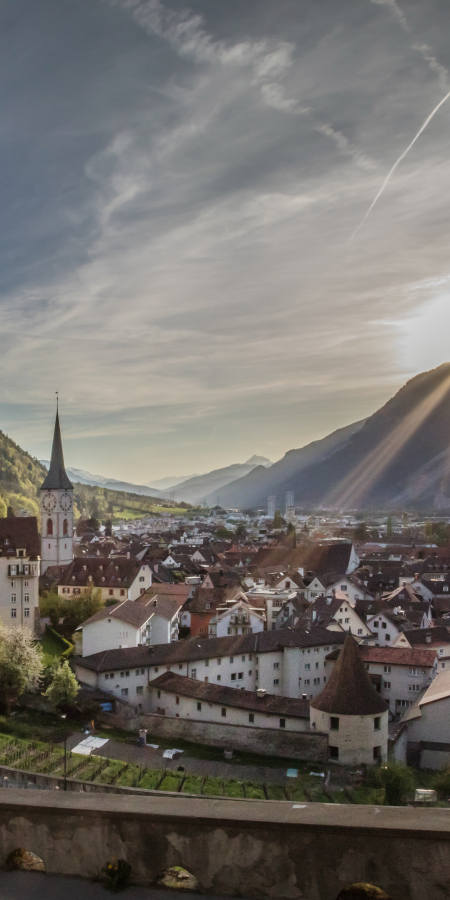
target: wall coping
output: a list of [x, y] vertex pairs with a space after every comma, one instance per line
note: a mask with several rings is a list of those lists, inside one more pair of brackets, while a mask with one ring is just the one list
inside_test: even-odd
[[448, 810], [438, 808], [426, 809], [309, 803], [294, 803], [287, 801], [241, 800], [238, 805], [232, 800], [218, 799], [205, 803], [203, 799], [173, 797], [94, 794], [83, 794], [43, 792], [28, 794], [22, 791], [2, 790], [0, 794], [0, 817], [9, 812], [18, 815], [37, 815], [52, 811], [58, 814], [114, 818], [139, 818], [157, 822], [172, 821], [174, 826], [194, 820], [196, 825], [222, 827], [226, 828], [244, 826], [267, 829], [284, 827], [334, 832], [387, 834], [412, 838], [450, 840], [450, 816]]

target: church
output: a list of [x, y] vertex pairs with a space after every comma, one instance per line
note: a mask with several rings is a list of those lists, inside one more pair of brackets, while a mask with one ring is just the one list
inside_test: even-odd
[[58, 406], [57, 408], [52, 450], [49, 470], [40, 490], [41, 534], [41, 574], [45, 573], [46, 569], [52, 566], [69, 565], [73, 559], [73, 486], [65, 470]]

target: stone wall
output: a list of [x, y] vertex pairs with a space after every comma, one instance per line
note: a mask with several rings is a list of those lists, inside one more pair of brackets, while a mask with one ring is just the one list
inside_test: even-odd
[[450, 888], [450, 824], [447, 809], [386, 808], [258, 801], [206, 800], [171, 797], [118, 796], [103, 794], [68, 794], [50, 791], [37, 792], [0, 790], [0, 865], [16, 847], [23, 847], [42, 857], [47, 873], [93, 877], [113, 857], [126, 859], [132, 867], [132, 881], [142, 885], [150, 885], [167, 866], [182, 865], [195, 875], [203, 893], [262, 900], [335, 900], [343, 887], [364, 880], [383, 888], [393, 900], [447, 900]]
[[314, 732], [288, 732], [281, 729], [272, 729], [203, 722], [197, 720], [167, 717], [159, 715], [134, 715], [129, 718], [112, 715], [103, 715], [104, 721], [110, 722], [137, 734], [139, 728], [146, 728], [152, 736], [165, 738], [175, 741], [179, 739], [226, 749], [239, 749], [267, 756], [281, 757], [314, 762], [326, 762], [328, 758], [328, 740], [326, 735]]

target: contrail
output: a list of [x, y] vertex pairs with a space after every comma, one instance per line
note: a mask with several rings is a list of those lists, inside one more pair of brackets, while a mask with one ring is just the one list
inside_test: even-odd
[[447, 100], [450, 96], [450, 90], [438, 104], [427, 118], [416, 135], [408, 146], [391, 168], [375, 198], [361, 222], [351, 236], [350, 241], [352, 240], [364, 224], [372, 210], [385, 189], [392, 176], [399, 165], [409, 152], [419, 137], [440, 108]]

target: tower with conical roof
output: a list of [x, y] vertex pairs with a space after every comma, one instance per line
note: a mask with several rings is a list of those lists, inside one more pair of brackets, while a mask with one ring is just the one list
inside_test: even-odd
[[68, 477], [65, 469], [59, 417], [58, 404], [57, 408], [50, 465], [47, 475], [41, 487], [41, 574], [50, 566], [69, 564], [73, 559], [73, 486]]
[[345, 765], [373, 764], [387, 759], [388, 731], [388, 705], [375, 688], [361, 659], [355, 639], [349, 633], [324, 689], [310, 701], [310, 724], [316, 731], [328, 733], [330, 759]]

